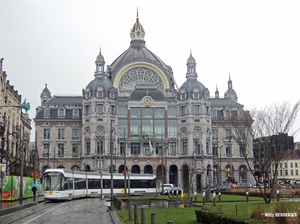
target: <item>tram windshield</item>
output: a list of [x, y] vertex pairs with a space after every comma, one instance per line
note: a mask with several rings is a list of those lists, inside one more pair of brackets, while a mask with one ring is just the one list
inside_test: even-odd
[[52, 172], [48, 172], [44, 174], [45, 180], [45, 190], [48, 191], [52, 191], [54, 190], [59, 191], [63, 189], [63, 178], [64, 178], [62, 173]]

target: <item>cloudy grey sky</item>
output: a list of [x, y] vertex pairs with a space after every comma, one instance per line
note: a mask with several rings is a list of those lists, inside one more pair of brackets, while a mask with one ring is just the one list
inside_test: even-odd
[[[172, 68], [177, 83], [180, 87], [185, 82], [186, 64], [191, 50], [197, 64], [198, 79], [214, 94], [217, 86], [221, 96], [226, 92], [229, 73], [238, 96], [238, 101], [248, 109], [265, 106], [275, 101], [289, 100], [294, 104], [299, 98], [298, 82], [300, 71], [300, 34], [299, 30], [300, 16], [300, 1], [254, 0], [250, 1], [216, 0], [209, 1], [191, 0], [180, 1], [158, 0], [109, 0], [0, 0], [0, 57], [4, 58], [3, 66], [11, 83], [31, 105], [30, 118], [35, 117], [35, 108], [40, 105], [40, 94], [46, 83], [53, 94], [81, 94], [83, 89], [94, 78], [95, 60], [101, 45], [101, 50], [107, 65], [112, 63], [130, 45], [130, 30], [135, 22], [138, 7], [140, 21], [146, 32], [146, 46]], [[299, 133], [295, 139], [300, 141]]]

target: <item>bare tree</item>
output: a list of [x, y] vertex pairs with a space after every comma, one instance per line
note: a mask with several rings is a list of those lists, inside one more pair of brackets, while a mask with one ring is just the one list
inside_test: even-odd
[[[284, 159], [286, 150], [288, 150], [288, 135], [294, 135], [299, 129], [293, 131], [300, 107], [300, 100], [291, 106], [290, 101], [285, 101], [282, 103], [274, 103], [270, 106], [266, 106], [262, 109], [252, 110], [250, 114], [247, 110], [244, 115], [239, 114], [231, 117], [232, 133], [232, 137], [237, 143], [248, 167], [256, 182], [259, 183], [259, 174], [266, 174], [267, 176], [268, 182], [263, 182], [263, 185], [257, 184], [266, 204], [271, 202], [271, 196], [276, 195], [277, 185], [278, 167], [281, 161]], [[267, 190], [271, 185], [271, 194], [268, 194]], [[272, 173], [272, 179], [271, 176], [271, 171]]]

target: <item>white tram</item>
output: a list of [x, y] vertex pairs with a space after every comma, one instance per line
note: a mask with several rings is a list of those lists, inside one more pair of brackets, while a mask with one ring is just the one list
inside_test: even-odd
[[[100, 196], [107, 196], [111, 194], [111, 174], [109, 173], [86, 172], [82, 171], [78, 171], [63, 169], [47, 169], [44, 174], [44, 199], [49, 200], [71, 200], [75, 198], [85, 197]], [[156, 192], [156, 176], [152, 174], [129, 174], [126, 176], [127, 186], [126, 193], [130, 192], [131, 195], [135, 195], [140, 194], [144, 192]], [[113, 194], [125, 193], [124, 184], [125, 179], [123, 174], [117, 173], [113, 173]]]

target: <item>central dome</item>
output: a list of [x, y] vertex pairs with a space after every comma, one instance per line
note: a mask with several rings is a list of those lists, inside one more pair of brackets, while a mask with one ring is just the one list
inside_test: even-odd
[[121, 54], [111, 65], [111, 75], [114, 80], [114, 76], [118, 70], [120, 68], [124, 65], [125, 65], [134, 61], [146, 61], [154, 63], [159, 66], [163, 69], [168, 70], [168, 66], [156, 55], [148, 49], [146, 48], [144, 39], [145, 31], [143, 27], [139, 21], [138, 15], [135, 23], [132, 29], [130, 34], [131, 38], [130, 47]]

